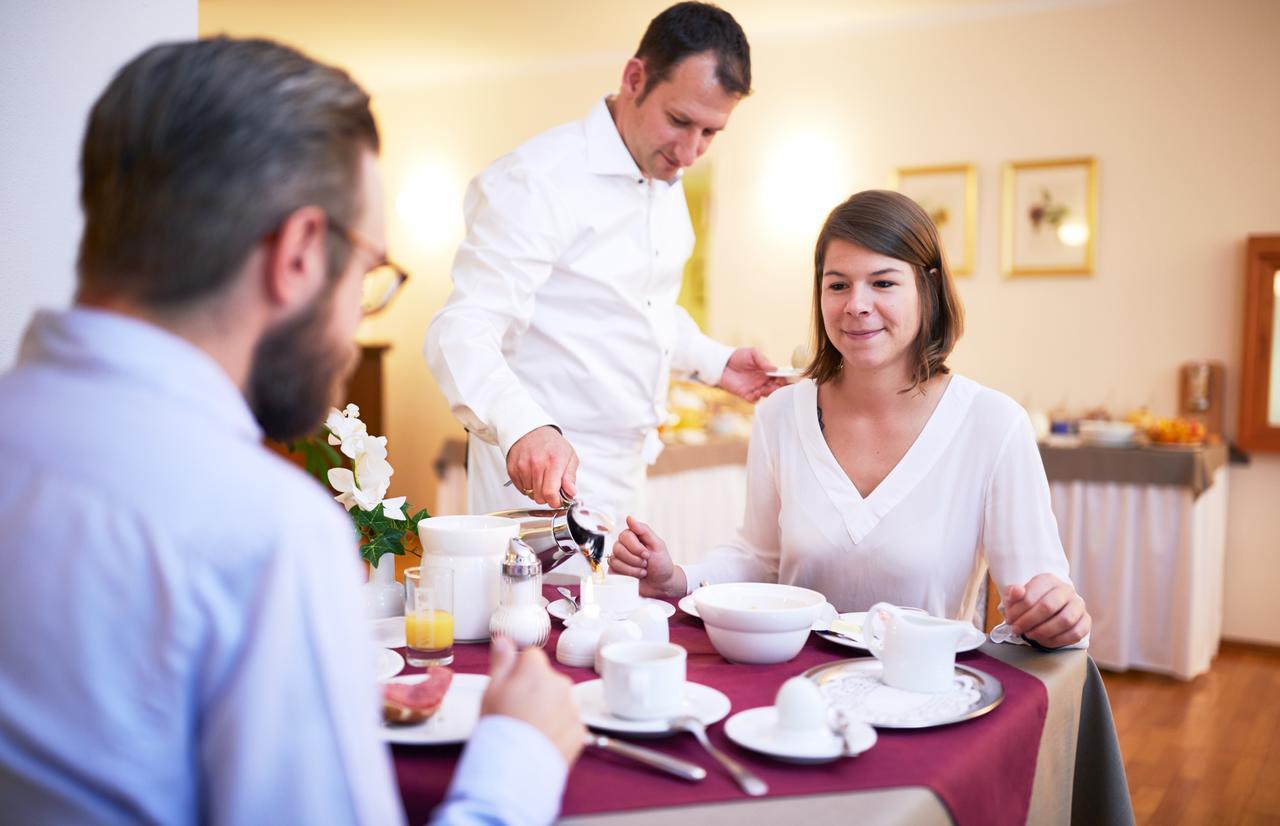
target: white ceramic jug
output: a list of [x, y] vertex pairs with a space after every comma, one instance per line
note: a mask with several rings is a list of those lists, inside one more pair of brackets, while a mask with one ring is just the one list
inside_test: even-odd
[[488, 641], [490, 617], [498, 607], [502, 559], [506, 553], [510, 539], [517, 535], [519, 527], [518, 521], [499, 517], [472, 515], [453, 515], [427, 518], [419, 522], [418, 530], [425, 554], [440, 560], [454, 571], [454, 640], [461, 643]]
[[[892, 687], [914, 692], [939, 693], [948, 691], [953, 684], [956, 646], [966, 636], [968, 627], [965, 623], [902, 610], [890, 603], [877, 603], [867, 611], [864, 638], [868, 648], [883, 664], [883, 682]], [[882, 612], [889, 620], [882, 619]]]

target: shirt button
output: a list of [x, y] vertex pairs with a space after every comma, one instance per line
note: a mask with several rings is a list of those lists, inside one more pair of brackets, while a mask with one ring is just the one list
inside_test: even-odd
[[646, 307], [650, 307], [653, 305], [652, 304], [651, 300], [646, 300], [645, 305], [646, 303]]

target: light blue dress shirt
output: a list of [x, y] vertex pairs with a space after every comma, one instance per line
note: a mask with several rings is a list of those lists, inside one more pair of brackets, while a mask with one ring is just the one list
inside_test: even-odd
[[[369, 633], [358, 591], [360, 577], [350, 520], [313, 480], [260, 446], [261, 434], [240, 392], [210, 357], [184, 340], [151, 325], [108, 312], [81, 308], [37, 315], [27, 333], [16, 369], [0, 378], [0, 796], [4, 820], [17, 823], [398, 823], [404, 820], [387, 748], [377, 738], [378, 698]], [[484, 718], [460, 762], [449, 797], [436, 814], [437, 823], [547, 823], [555, 817], [566, 776], [565, 762], [543, 734], [511, 718]]]

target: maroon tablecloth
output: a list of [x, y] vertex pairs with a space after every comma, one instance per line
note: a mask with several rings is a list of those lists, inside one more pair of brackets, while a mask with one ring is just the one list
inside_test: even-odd
[[[800, 766], [778, 762], [738, 747], [723, 734], [723, 722], [709, 728], [711, 740], [746, 763], [769, 784], [771, 797], [911, 786], [927, 787], [940, 797], [957, 824], [1025, 824], [1048, 702], [1046, 689], [1038, 679], [980, 652], [962, 654], [959, 661], [997, 677], [1005, 687], [1004, 703], [983, 717], [949, 726], [922, 730], [880, 730], [877, 745], [859, 757], [821, 765]], [[563, 814], [573, 815], [748, 799], [726, 773], [686, 733], [669, 738], [639, 741], [705, 766], [709, 776], [701, 783], [688, 783], [590, 749], [585, 752], [570, 775], [563, 803]], [[721, 689], [732, 700], [733, 712], [772, 703], [782, 681], [810, 667], [860, 653], [812, 636], [798, 657], [787, 664], [767, 666], [732, 665], [715, 653], [699, 621], [678, 612], [671, 620], [672, 640], [688, 649], [688, 679]], [[409, 823], [423, 823], [444, 796], [461, 747], [394, 747], [395, 767]], [[457, 672], [487, 672], [488, 646], [460, 645], [455, 648]], [[558, 667], [578, 682], [597, 678], [593, 670]], [[552, 655], [560, 627], [555, 621], [547, 651]]]

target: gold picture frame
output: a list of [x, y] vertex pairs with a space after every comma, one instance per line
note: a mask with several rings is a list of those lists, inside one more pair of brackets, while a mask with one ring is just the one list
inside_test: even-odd
[[1004, 164], [1002, 206], [1002, 271], [1006, 277], [1055, 275], [1092, 275], [1094, 271], [1097, 222], [1097, 161], [1092, 156], [1059, 159], [1011, 162]]
[[934, 221], [940, 237], [947, 263], [952, 275], [961, 276], [970, 275], [974, 270], [977, 211], [977, 177], [975, 164], [970, 163], [945, 165], [899, 167], [894, 171], [891, 181], [892, 188], [916, 201]]

